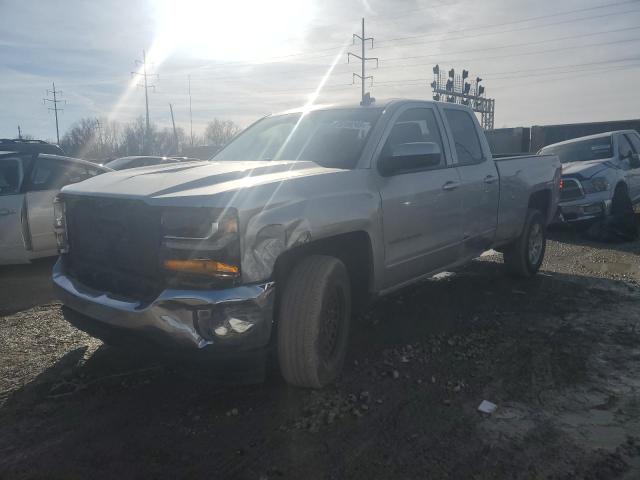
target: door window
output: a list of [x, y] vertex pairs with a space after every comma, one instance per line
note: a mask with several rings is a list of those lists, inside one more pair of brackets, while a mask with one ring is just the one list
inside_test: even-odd
[[445, 108], [445, 115], [452, 133], [459, 164], [464, 165], [480, 163], [484, 161], [484, 157], [479, 138], [477, 133], [476, 124], [471, 116], [468, 112], [461, 110]]
[[97, 174], [99, 170], [80, 164], [58, 160], [40, 159], [36, 164], [35, 168], [31, 176], [31, 186], [30, 190], [34, 191], [55, 190], [59, 189], [66, 185], [79, 182], [89, 178]]
[[630, 134], [629, 135], [625, 135], [625, 136], [631, 143], [635, 151], [635, 153], [639, 153], [640, 155], [640, 138], [638, 135]]
[[621, 159], [626, 159], [630, 158], [630, 157], [633, 152], [631, 145], [627, 139], [625, 135], [619, 135], [619, 154]]
[[406, 143], [425, 142], [437, 143], [442, 153], [439, 164], [429, 168], [442, 168], [446, 166], [443, 144], [439, 126], [433, 110], [426, 108], [413, 108], [402, 113], [395, 123], [387, 139], [382, 151], [382, 157], [391, 155], [394, 147], [398, 145]]
[[17, 158], [5, 158], [0, 160], [0, 196], [12, 195], [20, 193], [21, 186], [23, 181], [23, 168], [21, 160]]

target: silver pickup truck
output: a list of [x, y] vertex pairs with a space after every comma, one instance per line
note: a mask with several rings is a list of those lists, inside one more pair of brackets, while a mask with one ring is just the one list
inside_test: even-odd
[[293, 385], [320, 388], [338, 376], [345, 356], [351, 312], [372, 298], [470, 261], [492, 247], [503, 252], [507, 268], [522, 277], [537, 273], [545, 252], [545, 229], [557, 209], [561, 168], [557, 156], [524, 156], [494, 159], [474, 113], [466, 107], [428, 101], [397, 100], [378, 105], [312, 108], [266, 117], [245, 130], [209, 162], [184, 163], [113, 172], [63, 189], [56, 204], [56, 229], [61, 255], [52, 277], [68, 321], [102, 339], [139, 338], [164, 348], [232, 353], [274, 349], [284, 379]]

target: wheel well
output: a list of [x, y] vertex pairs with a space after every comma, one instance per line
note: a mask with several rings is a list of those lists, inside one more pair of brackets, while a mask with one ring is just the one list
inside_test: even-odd
[[623, 189], [624, 192], [628, 192], [628, 188], [626, 183], [623, 181], [621, 181], [617, 183], [614, 189], [614, 194], [619, 189]]
[[352, 307], [355, 312], [359, 310], [368, 302], [373, 283], [373, 258], [371, 242], [368, 234], [362, 230], [321, 239], [303, 245], [283, 253], [277, 258], [274, 269], [274, 278], [277, 284], [285, 284], [289, 273], [301, 259], [310, 255], [324, 255], [336, 257], [344, 263], [349, 274], [352, 296]]
[[549, 209], [551, 202], [551, 191], [547, 189], [535, 192], [530, 196], [528, 204], [528, 208], [540, 210], [546, 220], [548, 217]]

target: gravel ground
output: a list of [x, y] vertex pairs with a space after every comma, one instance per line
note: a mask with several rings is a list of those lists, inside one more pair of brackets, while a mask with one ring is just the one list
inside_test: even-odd
[[[504, 275], [500, 254], [487, 254], [464, 270], [426, 282], [380, 300], [354, 321], [349, 357], [344, 374], [335, 385], [318, 392], [294, 389], [273, 378], [259, 385], [221, 384], [218, 371], [107, 347], [67, 325], [45, 287], [45, 273], [8, 291], [8, 276], [22, 277], [20, 270], [0, 270], [0, 307], [5, 316], [0, 318], [0, 478], [302, 478], [394, 478], [640, 479], [640, 260], [640, 244], [602, 245], [583, 241], [579, 235], [567, 230], [552, 232], [542, 273], [531, 280], [514, 280]], [[485, 399], [499, 406], [491, 415], [477, 413], [478, 404]]]

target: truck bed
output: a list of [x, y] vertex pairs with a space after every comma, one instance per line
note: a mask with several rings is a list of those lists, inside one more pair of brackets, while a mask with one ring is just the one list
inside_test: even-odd
[[[529, 196], [531, 191], [544, 190], [549, 190], [552, 194], [557, 196], [557, 191], [554, 187], [554, 182], [558, 181], [561, 171], [561, 165], [557, 156], [551, 155], [540, 155], [530, 154], [526, 155], [508, 156], [494, 158], [500, 179], [500, 198], [498, 212], [498, 218], [495, 242], [498, 245], [517, 236], [522, 229], [529, 203]], [[547, 211], [547, 223], [550, 222], [555, 212]], [[557, 198], [551, 197], [551, 204], [556, 205]]]

